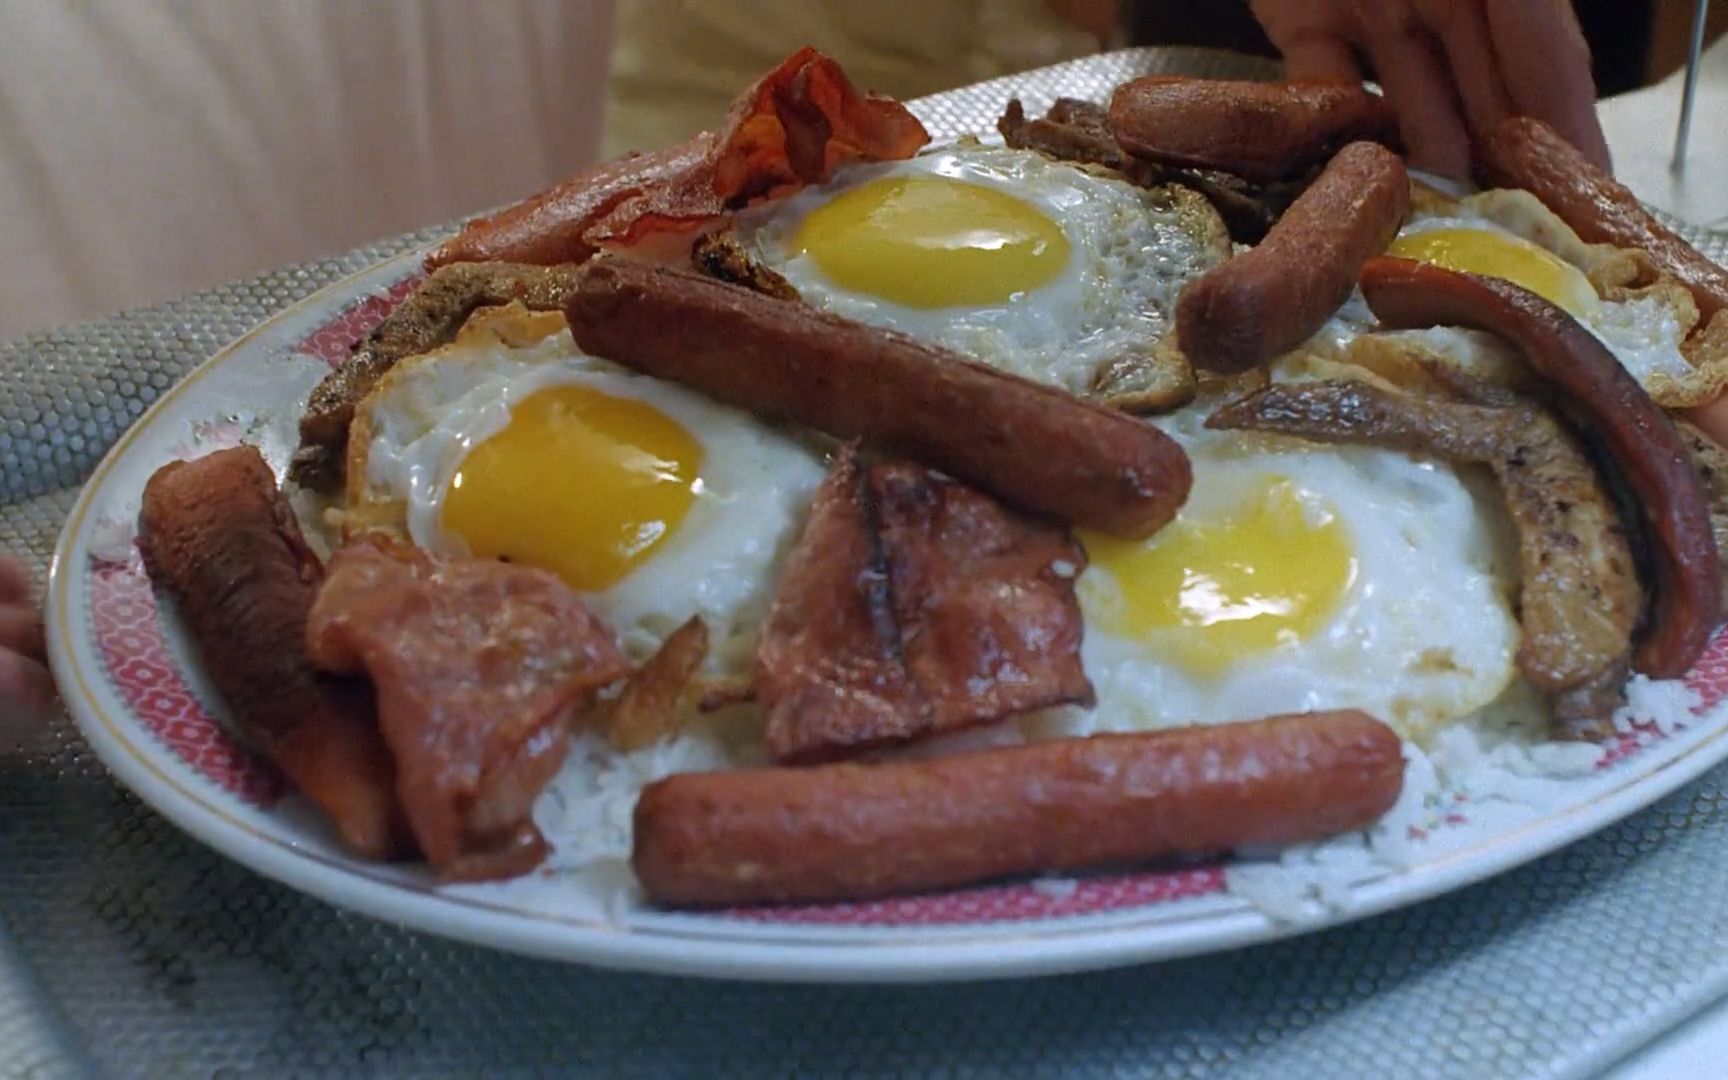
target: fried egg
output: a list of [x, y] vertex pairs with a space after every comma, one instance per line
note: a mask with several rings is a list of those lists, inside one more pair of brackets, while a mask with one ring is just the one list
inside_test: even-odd
[[[1556, 215], [1526, 191], [1493, 190], [1452, 202], [1422, 202], [1392, 243], [1387, 254], [1430, 263], [1445, 268], [1501, 278], [1536, 293], [1568, 312], [1608, 348], [1618, 361], [1648, 389], [1692, 377], [1694, 365], [1680, 348], [1696, 317], [1696, 310], [1686, 311], [1686, 300], [1677, 311], [1672, 290], [1644, 290], [1641, 295], [1603, 296], [1590, 272], [1619, 251], [1584, 243]], [[1450, 355], [1467, 359], [1484, 347], [1482, 336], [1444, 328], [1421, 339]]]
[[[1513, 683], [1520, 630], [1511, 607], [1517, 556], [1492, 492], [1477, 492], [1447, 465], [1371, 448], [1325, 447], [1273, 436], [1204, 430], [1201, 407], [1160, 423], [1189, 452], [1194, 469], [1193, 495], [1174, 522], [1146, 541], [1081, 534], [1090, 562], [1076, 584], [1085, 624], [1082, 658], [1099, 695], [1095, 714], [1083, 721], [1085, 730], [1127, 730], [1236, 720], [1317, 709], [1361, 708], [1415, 740], [1491, 704]], [[1079, 716], [1066, 709], [1033, 724], [1070, 732]]]
[[580, 353], [559, 315], [531, 315], [518, 308], [476, 316], [452, 345], [399, 363], [360, 406], [350, 438], [350, 528], [388, 531], [430, 552], [500, 558], [553, 571], [578, 591], [636, 660], [650, 655], [667, 633], [695, 614], [708, 621], [715, 645], [712, 667], [729, 672], [747, 667], [757, 627], [772, 596], [778, 563], [825, 471], [821, 456], [745, 413], [686, 390]]
[[1181, 286], [1230, 255], [1224, 226], [1203, 198], [1182, 188], [1147, 189], [1028, 151], [961, 144], [905, 161], [851, 166], [838, 171], [830, 182], [736, 215], [733, 232], [752, 258], [783, 275], [809, 303], [852, 319], [897, 330], [1024, 376], [1084, 392], [1102, 365], [1125, 356], [1144, 355], [1166, 334]]

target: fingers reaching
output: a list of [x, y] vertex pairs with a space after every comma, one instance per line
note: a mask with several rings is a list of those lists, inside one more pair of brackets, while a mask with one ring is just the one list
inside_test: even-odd
[[15, 559], [0, 554], [0, 604], [13, 603], [29, 603], [32, 596], [33, 584], [30, 572], [24, 564]]
[[1416, 169], [1455, 178], [1469, 177], [1471, 160], [1470, 143], [1448, 66], [1437, 42], [1415, 18], [1415, 13], [1401, 3], [1369, 4], [1361, 8], [1363, 33], [1380, 85], [1397, 115], [1409, 162]]
[[1525, 114], [1551, 123], [1593, 161], [1607, 169], [1610, 157], [1596, 114], [1589, 50], [1568, 0], [1252, 0], [1253, 11], [1285, 58], [1287, 77], [1297, 80], [1375, 78], [1397, 113], [1408, 156], [1414, 167], [1454, 178], [1469, 177], [1471, 137], [1480, 138], [1508, 115]]
[[1250, 6], [1285, 61], [1285, 78], [1295, 81], [1360, 81], [1364, 75], [1352, 45], [1354, 17], [1346, 8], [1319, 0], [1282, 0], [1255, 0]]
[[54, 685], [48, 669], [39, 661], [14, 652], [0, 651], [0, 712], [8, 718], [23, 717], [32, 718], [41, 716], [47, 712], [54, 699]]
[[0, 605], [0, 650], [9, 650], [38, 661], [44, 660], [46, 655], [43, 625], [37, 611], [32, 607], [21, 605]]
[[1441, 45], [1451, 70], [1451, 81], [1463, 110], [1465, 123], [1472, 138], [1481, 138], [1510, 113], [1510, 101], [1504, 85], [1489, 31], [1482, 0], [1416, 0], [1416, 9]]
[[1570, 6], [1562, 0], [1485, 0], [1486, 25], [1514, 112], [1540, 119], [1554, 127], [1600, 168], [1611, 169], [1610, 155], [1595, 108], [1595, 91], [1589, 49]]

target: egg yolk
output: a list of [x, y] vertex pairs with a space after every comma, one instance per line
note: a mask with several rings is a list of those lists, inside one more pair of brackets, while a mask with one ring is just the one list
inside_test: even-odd
[[579, 591], [597, 591], [613, 584], [650, 555], [681, 525], [700, 487], [701, 446], [685, 428], [651, 405], [577, 385], [541, 390], [516, 403], [507, 427], [471, 450], [452, 480], [443, 503], [443, 529], [460, 536], [475, 556], [500, 558], [549, 570]]
[[1065, 233], [1051, 218], [1023, 199], [993, 188], [941, 177], [885, 177], [851, 189], [806, 215], [793, 242], [838, 286], [911, 307], [927, 309], [1003, 302], [1048, 282], [1064, 270], [1071, 249]]
[[1356, 563], [1344, 527], [1330, 508], [1302, 496], [1290, 481], [1271, 476], [1254, 496], [1229, 514], [1209, 521], [1180, 517], [1147, 541], [1131, 541], [1093, 534], [1082, 537], [1091, 565], [1079, 584], [1087, 621], [1114, 635], [1143, 643], [1152, 652], [1200, 676], [1217, 676], [1239, 659], [1307, 639], [1329, 619], [1355, 578]]
[[1576, 267], [1543, 248], [1521, 238], [1479, 229], [1445, 228], [1398, 236], [1390, 246], [1389, 254], [1428, 263], [1452, 270], [1502, 278], [1537, 294], [1577, 317], [1583, 317], [1598, 309], [1598, 296], [1586, 276]]

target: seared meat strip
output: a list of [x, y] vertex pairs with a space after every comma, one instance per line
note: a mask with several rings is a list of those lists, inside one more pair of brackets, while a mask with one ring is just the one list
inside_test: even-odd
[[864, 467], [847, 448], [820, 490], [804, 534], [788, 560], [757, 654], [757, 691], [766, 719], [766, 738], [771, 756], [780, 763], [825, 760], [988, 722], [1048, 705], [1092, 701], [1092, 690], [1079, 661], [1082, 624], [1072, 582], [1084, 565], [1084, 552], [1063, 529], [1014, 514], [976, 492], [907, 462]]
[[1619, 503], [1629, 526], [1637, 530], [1649, 600], [1647, 617], [1639, 632], [1635, 669], [1653, 678], [1680, 678], [1693, 668], [1718, 626], [1722, 610], [1722, 581], [1706, 496], [1670, 418], [1597, 338], [1562, 309], [1511, 282], [1399, 258], [1381, 257], [1366, 263], [1359, 283], [1369, 307], [1383, 326], [1400, 330], [1454, 325], [1493, 333], [1515, 348], [1544, 385], [1546, 399], [1596, 452], [1593, 458], [1613, 491], [1626, 497]]
[[1530, 404], [1496, 408], [1420, 399], [1351, 380], [1269, 386], [1221, 408], [1208, 421], [1208, 427], [1276, 432], [1328, 443], [1372, 445], [1490, 467], [1498, 480], [1519, 540], [1521, 571], [1519, 618], [1524, 633], [1517, 660], [1526, 678], [1555, 702], [1556, 720], [1565, 734], [1589, 737], [1602, 735], [1630, 668], [1633, 635], [1644, 603], [1627, 537], [1607, 490], [1579, 442], [1549, 412]]
[[172, 597], [206, 672], [231, 710], [237, 727], [330, 819], [344, 847], [367, 859], [406, 857], [415, 848], [395, 792], [395, 769], [378, 727], [370, 693], [362, 681], [321, 678], [306, 653], [304, 626], [324, 573], [279, 492], [273, 472], [255, 447], [244, 446], [162, 466], [145, 485], [138, 542], [152, 583]]
[[778, 299], [801, 300], [800, 293], [783, 276], [751, 257], [730, 232], [719, 232], [705, 235], [697, 239], [692, 248], [692, 268], [703, 275], [742, 286]]
[[300, 423], [300, 443], [290, 469], [290, 478], [306, 487], [324, 491], [339, 490], [344, 475], [348, 430], [358, 404], [399, 360], [448, 344], [475, 310], [519, 301], [531, 310], [561, 310], [574, 286], [575, 265], [545, 267], [502, 263], [460, 263], [439, 269], [398, 305], [355, 351], [343, 366], [324, 377], [313, 390]]
[[397, 763], [398, 791], [416, 838], [432, 867], [447, 880], [476, 880], [515, 876], [536, 866], [547, 848], [529, 813], [533, 802], [560, 766], [568, 749], [567, 717], [630, 670], [608, 631], [560, 580], [542, 571], [484, 559], [439, 560], [416, 550], [356, 545], [337, 552], [303, 631], [312, 660], [327, 671], [370, 675], [376, 689], [380, 727]]
[[1719, 562], [1725, 582], [1728, 582], [1728, 451], [1700, 429], [1687, 421], [1675, 419], [1675, 426], [1699, 476], [1708, 502], [1711, 530], [1715, 538]]

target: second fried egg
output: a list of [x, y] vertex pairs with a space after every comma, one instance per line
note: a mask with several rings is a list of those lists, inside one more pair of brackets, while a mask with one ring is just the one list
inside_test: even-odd
[[747, 662], [755, 631], [774, 589], [778, 563], [825, 471], [821, 456], [751, 416], [683, 389], [580, 353], [558, 316], [506, 313], [476, 316], [454, 344], [398, 364], [363, 403], [356, 420], [350, 470], [350, 516], [359, 526], [392, 532], [426, 550], [506, 559], [558, 573], [614, 629], [626, 651], [641, 660], [690, 615], [701, 615], [716, 634], [716, 665], [730, 670]]
[[809, 303], [849, 318], [899, 331], [1021, 375], [1084, 393], [1104, 363], [1150, 352], [1165, 335], [1180, 287], [1230, 255], [1230, 240], [1204, 198], [1180, 188], [1144, 188], [1029, 151], [960, 144], [901, 162], [852, 166], [837, 172], [833, 181], [740, 213], [733, 231], [752, 257], [784, 276]]
[[1520, 631], [1511, 609], [1516, 559], [1492, 496], [1475, 492], [1448, 466], [1384, 450], [1316, 446], [1291, 439], [1204, 430], [1195, 410], [1162, 423], [1190, 453], [1195, 475], [1193, 495], [1174, 523], [1144, 542], [1083, 535], [1090, 563], [1077, 584], [1086, 626], [1082, 657], [1099, 693], [1095, 726], [1117, 730], [1221, 722], [1283, 713], [1342, 708], [1362, 708], [1414, 739], [1493, 703], [1516, 678], [1515, 657]]

